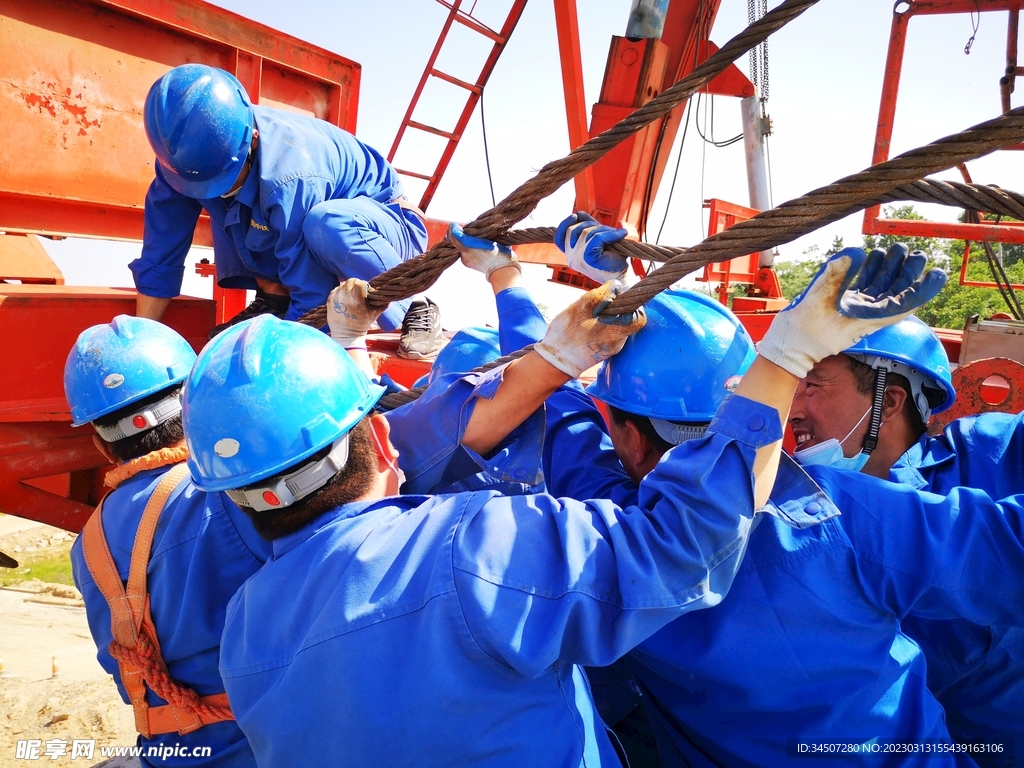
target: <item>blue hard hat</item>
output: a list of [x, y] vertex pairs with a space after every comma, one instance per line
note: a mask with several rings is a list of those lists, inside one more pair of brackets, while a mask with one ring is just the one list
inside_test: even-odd
[[176, 331], [156, 321], [120, 314], [108, 324], [92, 326], [80, 334], [67, 359], [64, 372], [64, 387], [74, 426], [80, 426], [112, 413], [185, 380], [197, 356], [190, 346]]
[[337, 343], [316, 329], [269, 315], [262, 315], [232, 327], [216, 337], [203, 349], [185, 386], [183, 398], [183, 425], [190, 456], [187, 462], [196, 486], [207, 492], [242, 488], [302, 462], [344, 435], [372, 409], [386, 389], [372, 383]]
[[248, 156], [255, 125], [251, 101], [241, 83], [228, 72], [201, 64], [186, 64], [174, 68], [158, 79], [150, 89], [145, 102], [144, 120], [147, 136], [168, 183], [181, 194], [200, 199], [215, 198], [228, 192], [236, 181]]
[[951, 407], [956, 396], [952, 381], [948, 357], [939, 339], [933, 330], [916, 317], [910, 316], [898, 322], [869, 334], [843, 352], [876, 370], [880, 368], [905, 376], [911, 384], [913, 402], [926, 423], [932, 413], [939, 413]]
[[447, 373], [466, 373], [494, 360], [501, 356], [498, 330], [493, 328], [478, 326], [469, 326], [458, 331], [439, 352], [429, 373], [426, 384], [432, 382], [439, 377]]
[[710, 297], [693, 291], [663, 291], [645, 305], [647, 321], [641, 330], [627, 339], [622, 350], [601, 365], [596, 380], [585, 389], [593, 397], [628, 413], [676, 423], [700, 424], [710, 422], [720, 404], [755, 358], [754, 345], [749, 335], [732, 312]]

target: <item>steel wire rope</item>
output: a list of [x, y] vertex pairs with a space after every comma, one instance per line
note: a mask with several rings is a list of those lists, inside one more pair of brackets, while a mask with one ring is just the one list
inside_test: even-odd
[[[814, 5], [819, 0], [785, 0], [756, 24], [747, 27], [687, 76], [629, 115], [610, 129], [588, 140], [565, 157], [548, 163], [532, 178], [520, 186], [498, 204], [463, 228], [469, 235], [493, 240], [531, 213], [541, 199], [545, 198], [624, 140], [655, 120], [665, 115], [706, 85], [740, 56]], [[372, 308], [383, 308], [393, 301], [411, 297], [432, 285], [444, 270], [458, 259], [458, 251], [443, 240], [423, 254], [398, 265], [372, 279], [367, 304]], [[298, 321], [321, 327], [326, 321], [326, 307], [322, 306], [305, 314]]]
[[[1004, 212], [1008, 215], [1024, 215], [1024, 195], [994, 186], [922, 179], [887, 191], [869, 199], [864, 199], [824, 221], [789, 235], [787, 241], [858, 210], [889, 202], [910, 201], [944, 204], [975, 211]], [[621, 241], [608, 249], [629, 257], [646, 258], [650, 260], [681, 259], [677, 263], [687, 266], [686, 258], [702, 246], [690, 249], [665, 247], [628, 241]], [[498, 240], [510, 246], [538, 242], [550, 242], [554, 234], [554, 228], [531, 228], [511, 231]], [[711, 261], [719, 261], [759, 250], [740, 241], [724, 244], [730, 249], [716, 255], [699, 257], [688, 265], [691, 272]], [[381, 409], [390, 410], [417, 399], [427, 387], [421, 387], [384, 396], [380, 402]], [[953, 143], [972, 131], [991, 129], [1001, 118], [996, 119], [893, 159], [890, 163], [908, 156], [915, 157], [927, 150]], [[837, 183], [760, 214], [757, 218], [770, 219], [786, 206], [793, 206], [823, 190], [829, 191], [841, 183]], [[476, 370], [485, 371], [522, 357], [532, 349], [532, 345], [494, 361]], [[1012, 113], [1014, 123], [1013, 132], [1024, 137], [1024, 106]], [[885, 163], [841, 180], [857, 184], [869, 172], [880, 170], [888, 172]], [[1015, 143], [1015, 138], [1006, 136], [1005, 131], [998, 134], [1003, 137], [995, 140], [991, 135], [985, 145], [990, 152], [998, 148], [993, 142]], [[702, 245], [726, 239], [718, 237], [741, 226], [744, 222], [706, 240]], [[619, 296], [610, 306], [647, 282], [646, 278]], [[655, 296], [662, 288], [650, 294]], [[651, 277], [660, 274], [658, 269]]]
[[733, 226], [672, 258], [663, 266], [615, 298], [601, 314], [615, 316], [629, 314], [686, 274], [707, 263], [774, 248], [862, 209], [869, 203], [904, 185], [911, 185], [928, 174], [935, 173], [1017, 142], [1024, 133], [1024, 106], [953, 135], [908, 152], [802, 196]]

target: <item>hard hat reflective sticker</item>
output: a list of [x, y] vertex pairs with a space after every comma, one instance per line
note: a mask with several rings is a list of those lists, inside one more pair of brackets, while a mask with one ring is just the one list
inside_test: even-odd
[[116, 388], [122, 385], [124, 381], [124, 376], [118, 373], [111, 373], [103, 381], [103, 387], [110, 389]]
[[237, 440], [230, 438], [223, 438], [215, 443], [214, 450], [217, 455], [223, 458], [228, 458], [232, 457], [238, 453], [240, 445]]
[[726, 390], [730, 392], [734, 392], [738, 386], [743, 376], [737, 375], [733, 375], [727, 379], [724, 385]]

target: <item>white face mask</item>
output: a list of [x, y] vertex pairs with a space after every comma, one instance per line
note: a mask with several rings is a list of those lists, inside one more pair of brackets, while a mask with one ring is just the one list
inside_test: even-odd
[[[396, 461], [388, 458], [387, 461], [389, 467], [395, 474], [397, 482], [397, 486], [399, 493], [406, 480], [406, 476], [404, 472], [398, 465]], [[370, 426], [371, 436], [382, 457], [389, 455], [379, 440], [376, 431]]]
[[863, 468], [870, 456], [862, 451], [851, 457], [845, 457], [842, 446], [845, 442], [861, 424], [871, 411], [870, 405], [864, 414], [842, 440], [831, 438], [804, 449], [795, 451], [793, 455], [794, 460], [802, 466], [817, 465], [858, 472]]

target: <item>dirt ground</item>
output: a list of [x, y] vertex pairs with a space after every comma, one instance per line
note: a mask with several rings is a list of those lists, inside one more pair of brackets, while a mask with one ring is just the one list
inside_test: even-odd
[[[101, 763], [100, 747], [134, 745], [136, 737], [132, 712], [121, 700], [113, 681], [99, 666], [80, 596], [73, 587], [28, 580], [0, 589], [0, 657], [4, 669], [0, 674], [0, 768], [24, 768], [35, 764], [83, 766]], [[62, 556], [69, 551], [75, 536], [40, 524], [0, 515], [0, 550], [21, 561], [21, 569], [0, 569], [0, 577], [26, 570], [35, 560]], [[67, 754], [52, 761], [45, 753], [39, 760], [17, 759], [18, 740], [42, 740], [44, 750], [47, 740], [66, 740]], [[95, 757], [70, 759], [71, 741], [75, 739], [95, 739]]]

